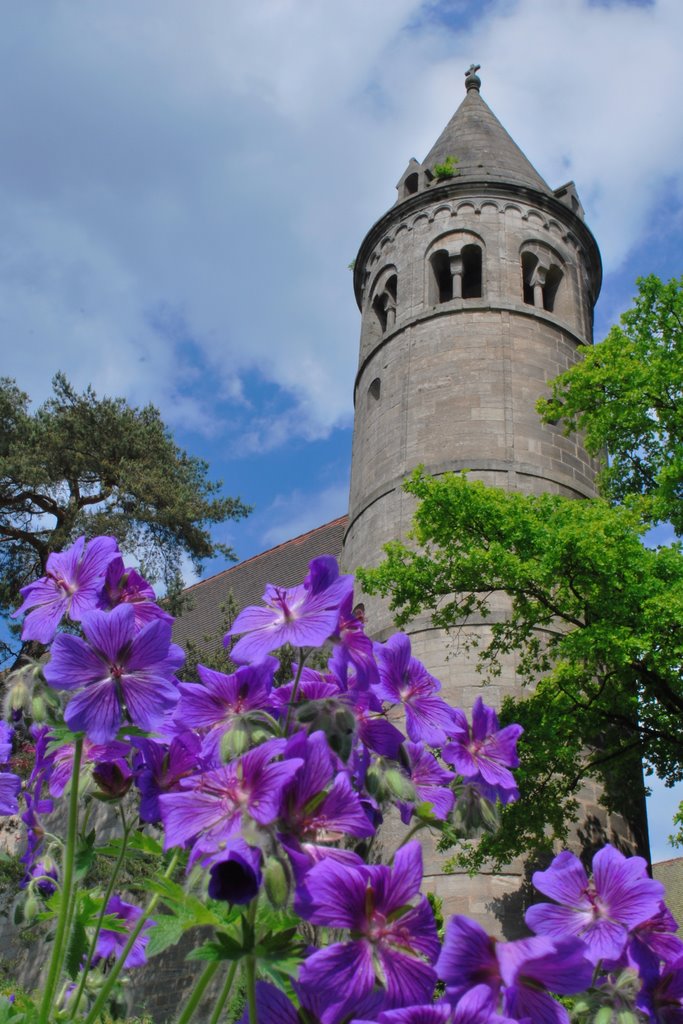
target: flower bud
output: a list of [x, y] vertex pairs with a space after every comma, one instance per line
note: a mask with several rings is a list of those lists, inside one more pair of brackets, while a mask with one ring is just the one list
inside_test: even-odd
[[415, 802], [417, 798], [415, 788], [410, 779], [398, 769], [390, 768], [385, 772], [385, 781], [391, 794], [398, 799], [405, 802]]
[[118, 760], [113, 762], [103, 762], [95, 765], [92, 774], [99, 791], [96, 796], [106, 801], [111, 801], [119, 799], [127, 793], [131, 786], [133, 777], [125, 761]]
[[9, 676], [6, 686], [6, 693], [3, 706], [3, 718], [8, 719], [15, 719], [18, 713], [30, 716], [32, 708], [32, 687], [27, 680], [25, 669]]
[[221, 761], [225, 763], [233, 760], [246, 752], [250, 746], [250, 737], [249, 730], [243, 725], [237, 725], [222, 736], [220, 746], [220, 753]]
[[32, 894], [30, 893], [24, 902], [23, 911], [23, 919], [26, 924], [31, 924], [39, 910], [39, 906], [37, 898]]
[[286, 867], [278, 857], [268, 857], [264, 871], [264, 887], [269, 900], [273, 906], [278, 909], [286, 906], [289, 898], [289, 876]]
[[368, 793], [380, 801], [386, 793], [383, 777], [383, 773], [377, 764], [372, 764], [366, 773], [365, 780], [365, 786]]
[[40, 723], [45, 722], [47, 715], [47, 705], [43, 695], [41, 694], [34, 694], [31, 703], [31, 716], [34, 722]]

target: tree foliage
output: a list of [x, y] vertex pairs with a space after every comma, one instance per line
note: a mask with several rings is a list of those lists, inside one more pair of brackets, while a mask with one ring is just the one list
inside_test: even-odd
[[591, 454], [603, 457], [608, 450], [600, 481], [605, 496], [620, 503], [636, 493], [649, 499], [651, 519], [671, 522], [679, 535], [683, 532], [683, 277], [664, 284], [654, 275], [639, 280], [639, 291], [632, 309], [623, 314], [620, 324], [613, 326], [604, 341], [587, 351], [584, 359], [552, 382], [552, 398], [539, 400], [538, 409], [544, 421], [563, 420], [566, 432], [585, 431], [584, 444]]
[[208, 480], [208, 464], [177, 447], [156, 407], [133, 408], [122, 398], [99, 398], [91, 388], [79, 394], [61, 373], [53, 379], [53, 395], [32, 413], [29, 398], [12, 379], [0, 378], [0, 611], [6, 615], [16, 606], [20, 588], [44, 572], [49, 554], [66, 546], [78, 536], [113, 535], [125, 551], [134, 552], [148, 576], [172, 588], [184, 557], [198, 570], [205, 559], [221, 554], [234, 559], [232, 549], [211, 539], [211, 526], [246, 515], [250, 509], [237, 498], [221, 496], [222, 483]]
[[[545, 419], [563, 418], [567, 431], [584, 430], [588, 447], [598, 455], [608, 444], [611, 458], [601, 474], [602, 498], [580, 501], [552, 495], [530, 496], [505, 492], [451, 473], [432, 480], [417, 471], [405, 488], [419, 499], [410, 546], [397, 542], [387, 545], [383, 564], [359, 574], [366, 589], [389, 596], [400, 624], [427, 610], [437, 627], [462, 630], [468, 643], [475, 642], [467, 621], [489, 619], [491, 640], [478, 651], [478, 668], [486, 679], [497, 676], [505, 659], [514, 659], [520, 683], [530, 688], [522, 699], [506, 698], [501, 717], [524, 724], [527, 733], [520, 744], [520, 803], [503, 808], [501, 831], [460, 856], [460, 861], [476, 869], [489, 857], [499, 866], [517, 854], [564, 839], [578, 812], [577, 792], [586, 779], [595, 778], [605, 787], [604, 803], [636, 822], [642, 810], [635, 772], [639, 760], [669, 783], [683, 779], [683, 553], [679, 542], [653, 549], [642, 540], [652, 524], [667, 517], [680, 532], [682, 523], [683, 435], [679, 401], [683, 384], [683, 282], [662, 283], [651, 277], [642, 280], [635, 307], [580, 363], [552, 383], [552, 398], [538, 404]], [[503, 621], [491, 615], [491, 595], [502, 592], [508, 596], [510, 613]]]

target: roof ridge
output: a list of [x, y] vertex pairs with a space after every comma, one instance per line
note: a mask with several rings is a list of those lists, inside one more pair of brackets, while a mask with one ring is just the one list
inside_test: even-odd
[[298, 543], [320, 531], [336, 525], [349, 518], [348, 513], [338, 517], [267, 549], [238, 562], [231, 566], [184, 588], [182, 592], [188, 592], [211, 581], [219, 578], [272, 553], [291, 544]]

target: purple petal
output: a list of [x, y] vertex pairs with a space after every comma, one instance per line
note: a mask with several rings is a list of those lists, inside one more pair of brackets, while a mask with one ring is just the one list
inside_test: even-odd
[[67, 634], [60, 634], [54, 641], [51, 652], [51, 657], [43, 672], [47, 682], [52, 688], [69, 690], [93, 683], [109, 679], [109, 668], [93, 649], [82, 638]]
[[18, 801], [18, 797], [21, 787], [21, 780], [16, 774], [3, 772], [0, 775], [0, 815], [15, 815], [19, 813]]
[[562, 995], [576, 994], [589, 987], [593, 976], [593, 965], [586, 957], [586, 947], [576, 937], [558, 941], [544, 936], [536, 936], [531, 938], [497, 944], [496, 953], [502, 978], [507, 987], [528, 982], [546, 987]]
[[86, 614], [83, 618], [82, 625], [85, 636], [93, 648], [101, 652], [108, 662], [115, 664], [120, 660], [122, 653], [134, 636], [134, 612], [132, 607], [128, 605], [120, 605], [110, 612], [92, 611]]
[[382, 911], [387, 915], [410, 901], [419, 891], [422, 880], [423, 869], [422, 858], [422, 850], [418, 841], [412, 841], [399, 849], [395, 854], [389, 890]]
[[495, 993], [499, 990], [501, 982], [499, 966], [494, 951], [494, 941], [479, 924], [463, 916], [456, 915], [447, 923], [446, 934], [436, 966], [437, 975], [447, 984], [449, 993], [461, 994], [476, 983], [486, 983]]
[[569, 851], [564, 851], [557, 855], [548, 869], [544, 871], [538, 871], [533, 874], [532, 881], [535, 888], [545, 895], [568, 906], [584, 910], [592, 910], [592, 905], [586, 893], [589, 887], [587, 875], [579, 859]]
[[437, 979], [434, 969], [423, 961], [399, 951], [382, 946], [378, 950], [378, 954], [386, 981], [386, 1004], [388, 1008], [393, 1008], [422, 1003], [430, 999]]
[[361, 926], [365, 918], [365, 897], [367, 886], [367, 879], [364, 871], [330, 859], [326, 859], [310, 870], [306, 876], [304, 891], [296, 896], [295, 911], [313, 923], [353, 930]]
[[106, 743], [114, 739], [120, 726], [121, 718], [121, 711], [114, 683], [108, 680], [91, 685], [80, 693], [71, 698], [65, 709], [64, 717], [70, 729], [75, 732], [84, 732], [89, 739], [96, 743]]
[[[166, 620], [156, 619], [142, 628], [133, 641], [130, 652], [126, 660], [127, 669], [132, 672], [145, 669], [153, 665], [157, 665], [164, 662], [170, 654], [172, 624]], [[128, 606], [133, 613], [132, 606]]]
[[132, 723], [146, 730], [153, 729], [162, 722], [165, 713], [176, 705], [179, 697], [177, 687], [173, 683], [154, 672], [145, 673], [139, 672], [134, 675], [124, 675], [119, 679], [129, 717]]
[[337, 943], [315, 953], [301, 965], [299, 977], [301, 983], [307, 987], [330, 992], [341, 993], [346, 998], [361, 999], [372, 991], [375, 979], [371, 947], [362, 941], [361, 942]]
[[570, 1019], [567, 1010], [559, 1003], [555, 1001], [549, 993], [523, 986], [513, 986], [505, 991], [505, 1011], [515, 1020], [524, 1020], [531, 1021], [535, 1024], [569, 1024]]
[[594, 883], [597, 891], [608, 906], [610, 916], [623, 924], [629, 929], [633, 928], [657, 914], [660, 903], [666, 894], [663, 884], [648, 877], [645, 859], [638, 857], [627, 858], [612, 846], [608, 844], [596, 854], [593, 860]]

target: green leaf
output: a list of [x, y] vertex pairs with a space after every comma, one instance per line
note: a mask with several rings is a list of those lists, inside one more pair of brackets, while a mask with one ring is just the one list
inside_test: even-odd
[[184, 926], [182, 921], [174, 915], [158, 915], [155, 919], [155, 926], [149, 931], [149, 940], [146, 951], [148, 957], [152, 957], [162, 952], [171, 946], [176, 945], [184, 931]]
[[77, 919], [73, 923], [65, 958], [65, 969], [67, 974], [72, 981], [76, 979], [81, 969], [88, 950], [88, 939], [86, 930], [82, 923]]

